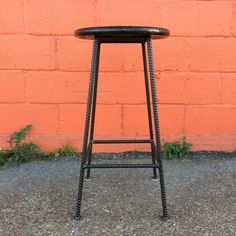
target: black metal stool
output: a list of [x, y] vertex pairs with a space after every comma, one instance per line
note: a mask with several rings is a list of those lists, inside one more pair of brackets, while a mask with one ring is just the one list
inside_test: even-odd
[[[162, 28], [134, 26], [113, 26], [111, 27], [96, 27], [79, 29], [75, 31], [75, 36], [81, 38], [90, 39], [94, 39], [91, 67], [88, 95], [87, 110], [86, 116], [82, 154], [79, 184], [77, 204], [75, 219], [80, 219], [81, 204], [82, 196], [83, 184], [85, 176], [85, 169], [87, 169], [87, 178], [90, 178], [90, 168], [153, 168], [153, 178], [157, 178], [156, 168], [158, 168], [159, 172], [161, 192], [163, 212], [163, 220], [168, 218], [166, 198], [164, 179], [161, 152], [161, 148], [158, 117], [158, 111], [156, 99], [156, 93], [153, 61], [152, 48], [152, 39], [163, 38], [169, 36], [169, 30]], [[101, 43], [140, 43], [142, 46], [144, 73], [147, 105], [149, 125], [150, 139], [146, 140], [94, 140], [94, 126], [96, 105], [98, 78], [99, 65], [100, 47]], [[125, 143], [150, 143], [152, 156], [152, 164], [91, 164], [91, 157], [93, 144], [114, 144], [116, 143], [122, 144]], [[146, 55], [146, 42], [147, 44], [149, 65], [149, 69], [151, 85], [152, 104], [153, 108], [151, 108], [148, 73]], [[153, 134], [152, 117], [152, 109], [154, 116], [155, 139]]]

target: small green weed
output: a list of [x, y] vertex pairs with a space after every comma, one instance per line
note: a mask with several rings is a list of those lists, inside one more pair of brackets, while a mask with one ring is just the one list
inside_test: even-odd
[[10, 144], [10, 146], [14, 148], [15, 147], [16, 147], [20, 146], [22, 141], [25, 137], [26, 136], [26, 132], [30, 130], [32, 126], [33, 125], [30, 124], [26, 125], [26, 127], [20, 129], [20, 131], [17, 131], [10, 135], [10, 140], [8, 141]]
[[0, 150], [0, 167], [5, 165], [9, 158], [8, 159], [8, 154], [6, 150], [2, 148]]
[[62, 147], [54, 150], [53, 151], [44, 153], [46, 157], [52, 158], [56, 158], [62, 156], [73, 156], [77, 155], [77, 151], [76, 150], [72, 145], [68, 143], [68, 144], [63, 145]]
[[166, 159], [172, 160], [176, 158], [178, 159], [180, 158], [184, 158], [190, 151], [192, 147], [192, 144], [186, 142], [186, 137], [183, 137], [181, 142], [176, 141], [178, 142], [169, 143], [171, 142], [164, 143], [163, 157]]
[[71, 144], [67, 143], [68, 144], [63, 145], [61, 149], [60, 147], [60, 155], [65, 156], [73, 156], [77, 154], [77, 151]]
[[15, 147], [11, 150], [10, 151], [11, 154], [10, 161], [11, 162], [19, 163], [27, 161], [30, 158], [35, 155], [35, 154], [40, 152], [40, 148], [35, 144], [31, 142], [28, 143], [24, 142], [26, 143], [21, 143], [19, 146]]
[[60, 156], [59, 149], [55, 149], [55, 150], [49, 152], [45, 152], [44, 155], [45, 157], [50, 158], [56, 158]]
[[36, 154], [40, 152], [40, 148], [35, 144], [32, 142], [25, 142], [23, 141], [26, 135], [27, 131], [31, 129], [32, 125], [31, 126], [30, 124], [25, 127], [20, 129], [20, 131], [17, 131], [10, 135], [10, 138], [8, 142], [10, 143], [10, 149], [5, 149], [1, 148], [0, 151], [0, 166], [5, 166], [11, 163], [16, 163], [18, 164], [26, 161]]

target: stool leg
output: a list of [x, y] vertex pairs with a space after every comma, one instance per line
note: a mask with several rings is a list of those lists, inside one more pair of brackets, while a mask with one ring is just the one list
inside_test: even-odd
[[[148, 115], [149, 127], [149, 131], [151, 143], [152, 162], [154, 165], [156, 162], [156, 154], [154, 142], [153, 135], [152, 118], [151, 106], [150, 101], [150, 94], [149, 87], [148, 76], [147, 63], [146, 54], [145, 43], [142, 43], [143, 64], [144, 68], [144, 70], [145, 85], [146, 95], [147, 107]], [[158, 179], [157, 174], [156, 168], [154, 166], [153, 171], [153, 179]]]
[[[98, 43], [97, 48], [96, 62], [95, 71], [95, 75], [94, 88], [93, 95], [92, 110], [91, 121], [90, 138], [89, 137], [90, 143], [90, 147], [88, 151], [88, 165], [90, 165], [91, 164], [92, 154], [93, 143], [94, 129], [95, 118], [96, 108], [97, 90], [98, 80], [99, 65], [100, 53], [100, 43]], [[87, 172], [86, 179], [90, 179], [90, 169], [87, 169]]]
[[148, 49], [149, 69], [151, 82], [152, 98], [153, 105], [154, 121], [155, 128], [156, 142], [156, 146], [157, 158], [159, 166], [160, 185], [161, 189], [162, 204], [163, 210], [163, 218], [164, 220], [168, 219], [167, 205], [166, 198], [163, 169], [162, 160], [161, 146], [160, 139], [159, 123], [158, 118], [158, 110], [156, 98], [156, 92], [155, 79], [153, 62], [152, 47], [152, 42], [150, 37], [147, 42]]
[[83, 147], [81, 161], [80, 174], [78, 192], [76, 214], [74, 218], [75, 220], [79, 220], [80, 218], [81, 205], [82, 195], [83, 186], [85, 170], [84, 166], [86, 162], [87, 150], [88, 137], [90, 121], [91, 109], [91, 107], [93, 92], [95, 67], [98, 49], [98, 43], [97, 39], [94, 40], [92, 58], [91, 66], [90, 79], [88, 93], [87, 109], [86, 116], [84, 134]]

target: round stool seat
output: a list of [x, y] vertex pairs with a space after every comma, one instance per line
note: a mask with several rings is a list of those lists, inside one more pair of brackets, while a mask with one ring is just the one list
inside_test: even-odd
[[164, 28], [153, 27], [139, 26], [108, 26], [104, 27], [93, 27], [77, 29], [74, 33], [76, 37], [88, 39], [94, 39], [94, 37], [107, 38], [143, 38], [150, 37], [153, 39], [168, 37], [169, 35], [169, 30]]

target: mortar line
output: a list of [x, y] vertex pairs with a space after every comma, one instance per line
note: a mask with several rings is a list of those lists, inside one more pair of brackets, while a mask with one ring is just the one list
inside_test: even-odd
[[[155, 70], [155, 73], [159, 73], [160, 75], [160, 76], [169, 74], [171, 75], [176, 74], [174, 75], [195, 74], [236, 74], [236, 71], [194, 71], [195, 70], [189, 71], [185, 71], [171, 70], [167, 70], [163, 69], [165, 70]], [[55, 70], [55, 68], [53, 69], [45, 69], [39, 68], [35, 69], [25, 68], [0, 68], [0, 71], [22, 71], [22, 70], [31, 72], [53, 72], [72, 73], [86, 73], [91, 72], [88, 70], [60, 70], [62, 69]], [[128, 71], [107, 71], [103, 70], [99, 72], [101, 74], [108, 73], [115, 73], [120, 74], [120, 73], [124, 74], [135, 73], [143, 73], [143, 71], [142, 70]]]

